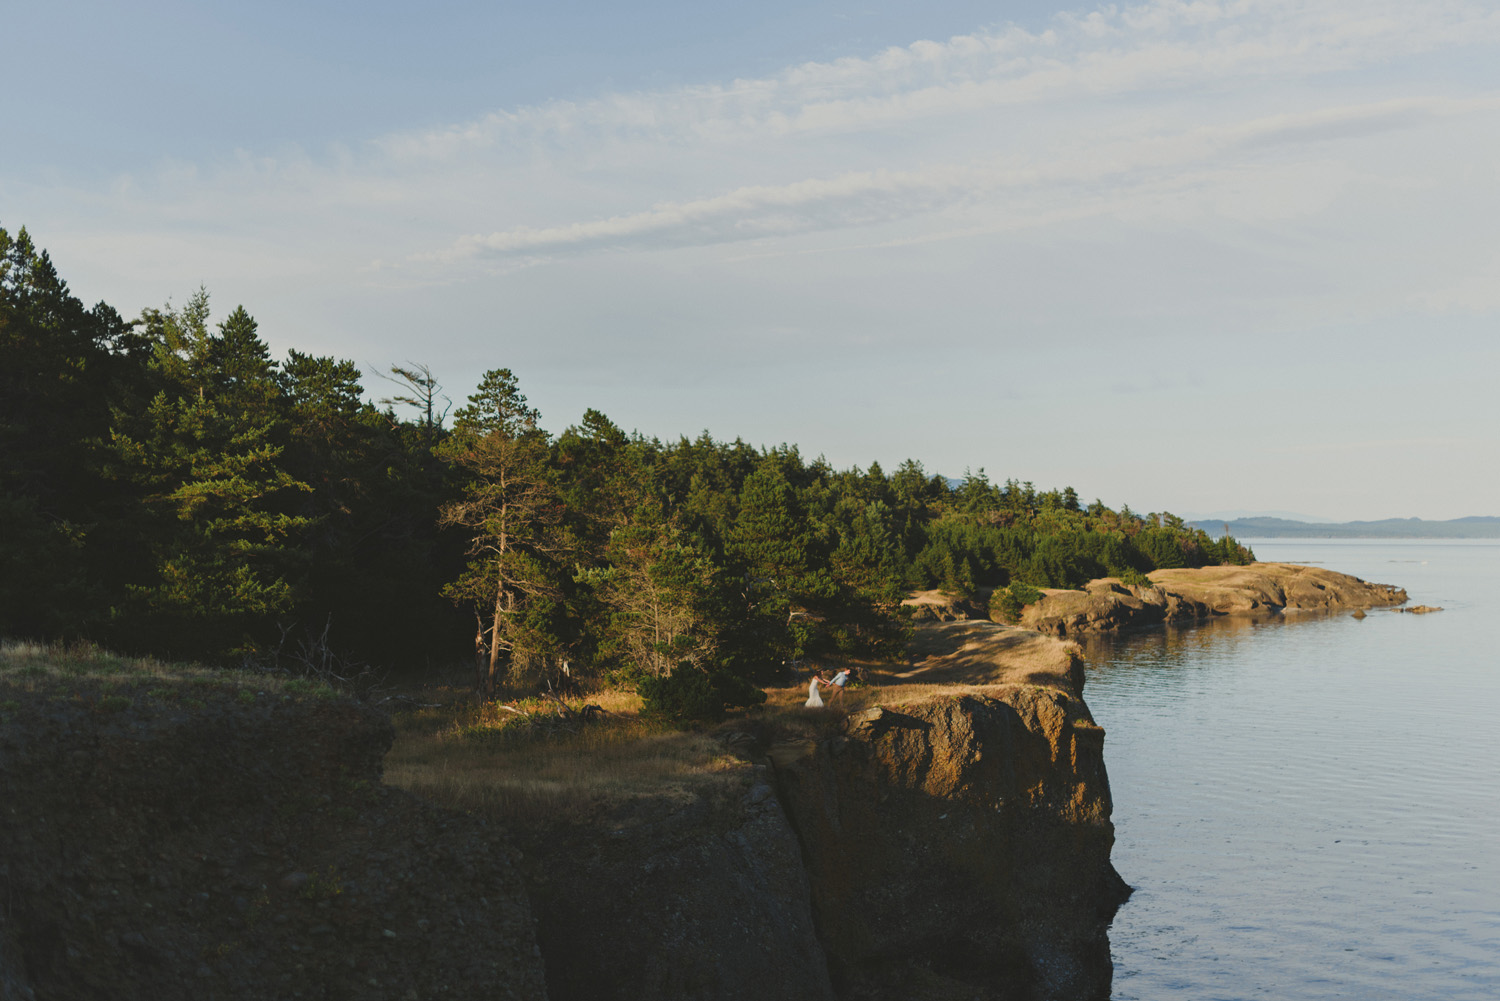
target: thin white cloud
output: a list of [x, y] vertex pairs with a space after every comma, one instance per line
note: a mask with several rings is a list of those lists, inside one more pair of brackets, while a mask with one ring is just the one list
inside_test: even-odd
[[1075, 149], [1033, 160], [1011, 154], [974, 165], [948, 164], [910, 171], [856, 171], [784, 184], [740, 187], [717, 196], [655, 205], [648, 210], [548, 227], [521, 227], [458, 239], [450, 250], [424, 259], [448, 260], [487, 255], [554, 254], [565, 251], [711, 244], [876, 223], [938, 209], [1007, 190], [1044, 188], [1054, 190], [1106, 185], [1115, 190], [1141, 185], [1160, 187], [1164, 179], [1187, 172], [1199, 184], [1203, 167], [1234, 152], [1309, 144], [1415, 128], [1441, 118], [1500, 110], [1500, 98], [1469, 100], [1434, 98], [1385, 101], [1263, 117], [1229, 126], [1196, 127], [1172, 133], [1091, 145], [1085, 158]]
[[1037, 33], [1009, 27], [888, 49], [871, 56], [795, 66], [774, 76], [656, 92], [613, 94], [582, 102], [557, 102], [499, 113], [453, 127], [385, 138], [381, 147], [395, 158], [440, 160], [464, 155], [466, 150], [596, 143], [605, 140], [743, 142], [754, 136], [817, 135], [895, 127], [914, 120], [1103, 95], [1113, 98], [1161, 87], [1200, 87], [1259, 77], [1297, 77], [1353, 69], [1445, 47], [1484, 45], [1500, 39], [1500, 10], [1461, 0], [1433, 0], [1420, 4], [1356, 0], [1242, 0], [1224, 3], [1161, 1], [1058, 17], [1052, 28]]
[[[1458, 0], [1413, 5], [1375, 0], [1154, 2], [1057, 17], [1045, 32], [1006, 27], [888, 49], [865, 57], [799, 65], [767, 77], [515, 109], [452, 128], [391, 136], [319, 157], [295, 150], [274, 157], [241, 153], [219, 168], [174, 162], [153, 179], [125, 179], [109, 194], [78, 192], [76, 202], [121, 211], [153, 226], [171, 223], [242, 230], [317, 229], [315, 240], [339, 246], [341, 234], [382, 229], [382, 244], [351, 267], [403, 283], [453, 280], [438, 272], [477, 258], [517, 266], [603, 250], [703, 246], [874, 226], [979, 207], [988, 216], [980, 228], [994, 232], [997, 214], [1023, 221], [1069, 214], [1057, 201], [1114, 206], [1135, 191], [1152, 195], [1179, 183], [1200, 185], [1215, 168], [1231, 173], [1277, 150], [1419, 128], [1439, 118], [1486, 112], [1489, 97], [1380, 96], [1309, 109], [1306, 95], [1254, 100], [1261, 79], [1278, 88], [1441, 48], [1459, 51], [1500, 41], [1500, 10]], [[390, 264], [399, 260], [424, 272], [397, 279]], [[364, 241], [344, 241], [337, 253], [358, 255]], [[921, 232], [875, 238], [920, 241]], [[933, 229], [954, 232], [952, 219]]]

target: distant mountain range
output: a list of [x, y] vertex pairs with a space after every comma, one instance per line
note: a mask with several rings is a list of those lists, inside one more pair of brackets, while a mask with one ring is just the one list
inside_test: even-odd
[[1337, 521], [1332, 518], [1309, 515], [1304, 513], [1284, 510], [1275, 510], [1221, 509], [1210, 511], [1172, 511], [1189, 522], [1219, 522], [1255, 518], [1277, 518], [1295, 522], [1318, 523], [1329, 523]]
[[[1500, 538], [1500, 517], [1476, 516], [1443, 521], [1426, 521], [1416, 518], [1330, 523], [1313, 523], [1273, 517], [1251, 517], [1227, 520], [1229, 533], [1237, 539], [1272, 538], [1424, 538], [1479, 539]], [[1222, 534], [1226, 521], [1219, 519], [1206, 519], [1189, 522], [1216, 537]]]

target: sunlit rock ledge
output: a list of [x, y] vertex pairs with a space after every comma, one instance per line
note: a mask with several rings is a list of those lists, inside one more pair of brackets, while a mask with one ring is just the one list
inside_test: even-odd
[[1391, 585], [1366, 582], [1360, 578], [1319, 567], [1286, 563], [1256, 563], [1248, 565], [1159, 570], [1149, 574], [1148, 585], [1125, 584], [1115, 577], [1094, 580], [1080, 590], [1044, 589], [1042, 599], [1025, 607], [1020, 624], [1026, 628], [1060, 637], [1162, 623], [1182, 623], [1224, 615], [1272, 616], [1292, 611], [1329, 612], [1401, 605], [1408, 600], [1405, 590]]

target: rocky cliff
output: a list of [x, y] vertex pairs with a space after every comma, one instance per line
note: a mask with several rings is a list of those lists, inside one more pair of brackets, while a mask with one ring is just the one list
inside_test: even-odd
[[814, 732], [790, 732], [782, 722], [752, 716], [727, 725], [723, 746], [741, 761], [743, 780], [732, 795], [697, 799], [645, 798], [615, 809], [604, 832], [587, 825], [546, 825], [518, 832], [553, 1001], [642, 998], [747, 999], [970, 999], [1076, 1001], [1108, 998], [1111, 972], [1106, 931], [1114, 911], [1130, 892], [1108, 861], [1113, 839], [1103, 737], [1071, 682], [1077, 662], [1070, 644], [985, 622], [942, 635], [958, 648], [939, 660], [944, 678], [980, 650], [998, 648], [973, 634], [988, 631], [1002, 644], [1019, 633], [1026, 653], [1008, 671], [1026, 682], [993, 682], [1008, 669], [989, 661], [986, 685], [911, 685], [889, 688], [897, 700], [840, 717], [822, 715]]
[[1057, 687], [1012, 684], [867, 710], [850, 716], [843, 733], [826, 740], [776, 744], [770, 749], [783, 802], [801, 841], [821, 939], [837, 990], [845, 998], [1107, 999], [1112, 974], [1105, 928], [1128, 890], [1111, 865], [1110, 795], [1103, 760], [1103, 735], [1078, 695]]
[[510, 833], [381, 785], [381, 761], [393, 734], [382, 715], [338, 699], [262, 690], [212, 676], [168, 682], [58, 677], [39, 684], [0, 676], [0, 1001], [64, 999], [310, 998], [741, 999], [1103, 999], [1109, 995], [1108, 920], [1128, 890], [1110, 865], [1110, 801], [1099, 729], [1079, 696], [1076, 648], [1065, 642], [980, 621], [925, 626], [915, 667], [883, 679], [882, 704], [855, 711], [750, 715], [725, 726], [715, 767], [732, 779], [698, 795], [666, 790], [612, 806], [605, 817], [512, 824]]
[[1112, 577], [1093, 581], [1081, 590], [1045, 589], [1042, 600], [1024, 607], [1021, 626], [1058, 637], [1164, 623], [1184, 623], [1221, 615], [1275, 615], [1293, 611], [1326, 612], [1400, 605], [1408, 599], [1404, 590], [1318, 567], [1280, 563], [1257, 563], [1242, 567], [1230, 566], [1161, 570], [1149, 574], [1150, 585], [1127, 585]]

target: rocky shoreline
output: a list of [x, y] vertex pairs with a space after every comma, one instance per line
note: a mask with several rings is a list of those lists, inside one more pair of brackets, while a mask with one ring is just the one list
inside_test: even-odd
[[1150, 573], [1148, 585], [1126, 584], [1115, 578], [1098, 579], [1079, 590], [1045, 589], [1041, 600], [1024, 607], [1020, 626], [1059, 637], [1162, 624], [1184, 624], [1224, 615], [1265, 617], [1295, 612], [1334, 612], [1398, 606], [1409, 600], [1405, 590], [1313, 566], [1283, 563], [1256, 563], [1241, 567], [1232, 566], [1161, 570]]
[[[382, 759], [394, 732], [384, 716], [340, 699], [259, 691], [226, 681], [172, 688], [146, 681], [93, 688], [61, 678], [49, 686], [0, 684], [0, 836], [7, 847], [0, 874], [0, 1001], [94, 998], [304, 998], [747, 999], [771, 996], [821, 1001], [920, 997], [1012, 1001], [1109, 996], [1108, 920], [1129, 891], [1108, 860], [1113, 837], [1102, 737], [1077, 689], [1072, 644], [988, 623], [972, 623], [1027, 654], [1009, 669], [990, 653], [981, 686], [934, 684], [904, 689], [911, 697], [821, 722], [813, 737], [797, 737], [752, 714], [726, 725], [718, 736], [740, 779], [731, 795], [686, 800], [670, 789], [631, 803], [608, 822], [508, 830], [381, 785]], [[961, 672], [976, 643], [972, 631], [934, 634], [954, 651], [928, 659]]]
[[1220, 616], [1344, 611], [1403, 605], [1406, 592], [1321, 568], [1275, 563], [1155, 572], [1143, 586], [1104, 578], [1076, 591], [1050, 590], [1023, 611], [1023, 629], [984, 621], [973, 607], [921, 595], [923, 617], [907, 665], [886, 666], [876, 680], [893, 697], [800, 737], [752, 714], [724, 727], [719, 737], [740, 778], [731, 795], [684, 800], [679, 792], [640, 797], [610, 821], [507, 830], [382, 785], [382, 765], [394, 733], [386, 717], [345, 700], [195, 678], [176, 685], [57, 678], [51, 685], [0, 683], [0, 1000], [494, 997], [558, 1001], [649, 999], [865, 1001], [914, 997], [1016, 1001], [1108, 998], [1111, 978], [1107, 925], [1129, 890], [1109, 861], [1114, 836], [1101, 730], [1084, 703], [1077, 636]]

